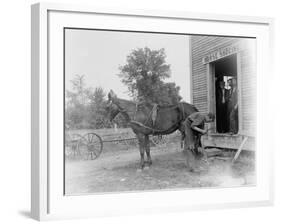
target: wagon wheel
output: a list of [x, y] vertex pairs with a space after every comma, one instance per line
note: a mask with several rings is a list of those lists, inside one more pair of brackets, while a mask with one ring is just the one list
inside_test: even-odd
[[78, 134], [71, 134], [67, 133], [65, 136], [65, 150], [66, 155], [70, 156], [72, 155], [74, 159], [77, 155], [81, 156], [81, 153], [79, 149], [79, 138], [80, 140], [82, 136]]
[[158, 146], [161, 145], [166, 144], [166, 137], [164, 136], [158, 135], [160, 136], [152, 136], [150, 139], [152, 143], [154, 146]]
[[79, 134], [73, 134], [72, 137], [73, 147], [72, 145], [73, 149], [73, 154], [75, 158], [77, 156], [75, 155], [81, 156], [81, 152], [79, 148], [79, 140], [83, 137]]
[[100, 136], [94, 133], [88, 133], [81, 137], [81, 138], [79, 142], [79, 148], [83, 147], [86, 148], [88, 156], [91, 156], [92, 161], [93, 160], [99, 157], [101, 153], [103, 148], [103, 144], [102, 140]]

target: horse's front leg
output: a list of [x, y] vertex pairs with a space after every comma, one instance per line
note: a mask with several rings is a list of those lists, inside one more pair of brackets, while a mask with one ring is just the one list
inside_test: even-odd
[[141, 158], [140, 163], [140, 167], [141, 171], [143, 169], [145, 164], [144, 161], [144, 157], [145, 143], [145, 139], [144, 135], [137, 135], [139, 144], [139, 149]]
[[148, 166], [152, 165], [152, 162], [150, 154], [150, 148], [149, 135], [145, 135], [145, 147], [147, 158]]

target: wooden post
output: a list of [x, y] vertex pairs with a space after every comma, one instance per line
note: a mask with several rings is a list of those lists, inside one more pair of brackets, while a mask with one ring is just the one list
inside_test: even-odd
[[[207, 99], [208, 107], [206, 112], [210, 112], [214, 114], [216, 114], [216, 110], [215, 91], [215, 72], [214, 67], [212, 64], [208, 63], [207, 66]], [[216, 132], [216, 122], [214, 122], [207, 124], [209, 129], [213, 130], [212, 131], [212, 132]]]
[[245, 136], [242, 142], [239, 147], [239, 148], [234, 157], [232, 161], [232, 165], [234, 163], [239, 156], [241, 152], [244, 145], [248, 139], [248, 136]]
[[238, 134], [239, 132], [240, 134], [244, 127], [243, 126], [243, 116], [242, 109], [243, 111], [242, 104], [242, 79], [241, 62], [241, 54], [239, 51], [236, 55], [237, 61], [237, 82], [238, 100]]

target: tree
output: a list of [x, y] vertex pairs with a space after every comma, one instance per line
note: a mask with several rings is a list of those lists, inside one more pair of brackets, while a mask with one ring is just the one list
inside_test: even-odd
[[72, 84], [72, 88], [75, 95], [76, 99], [80, 104], [84, 104], [86, 103], [87, 95], [87, 91], [85, 81], [85, 76], [83, 75], [76, 75], [74, 79], [70, 81]]
[[66, 93], [66, 112], [65, 114], [66, 118], [66, 122], [69, 127], [76, 128], [80, 128], [84, 127], [86, 123], [87, 111], [88, 95], [91, 90], [88, 88], [86, 88], [85, 80], [85, 76], [83, 75], [76, 75], [74, 79], [70, 81], [72, 85], [72, 90], [67, 90]]
[[182, 98], [179, 94], [180, 87], [175, 85], [175, 83], [170, 82], [168, 83], [163, 83], [161, 84], [159, 89], [157, 93], [157, 95], [158, 99], [157, 99], [159, 104], [162, 105], [169, 105], [178, 103]]
[[151, 102], [162, 104], [171, 104], [177, 102], [177, 99], [180, 99], [180, 96], [178, 95], [179, 89], [174, 83], [164, 83], [163, 80], [170, 77], [170, 65], [166, 64], [166, 56], [165, 51], [163, 48], [159, 50], [152, 50], [146, 47], [133, 50], [127, 57], [127, 62], [124, 66], [120, 66], [120, 74], [118, 74], [124, 84], [128, 86], [129, 91], [131, 95], [134, 99], [141, 97], [146, 101]]
[[106, 116], [106, 109], [105, 111], [106, 104], [105, 97], [106, 93], [105, 92], [101, 87], [98, 87], [94, 89], [94, 91], [89, 92], [89, 95], [88, 95], [90, 103], [89, 102], [89, 106], [88, 113], [89, 111], [88, 118], [88, 122], [92, 128], [99, 128], [110, 127], [110, 123], [107, 117]]

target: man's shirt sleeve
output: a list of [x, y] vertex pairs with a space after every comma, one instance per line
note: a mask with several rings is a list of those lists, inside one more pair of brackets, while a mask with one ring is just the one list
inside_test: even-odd
[[204, 124], [204, 119], [205, 119], [203, 115], [199, 113], [193, 113], [195, 114], [191, 114], [188, 118], [190, 119], [191, 123], [191, 127], [195, 127], [200, 126], [203, 122]]

